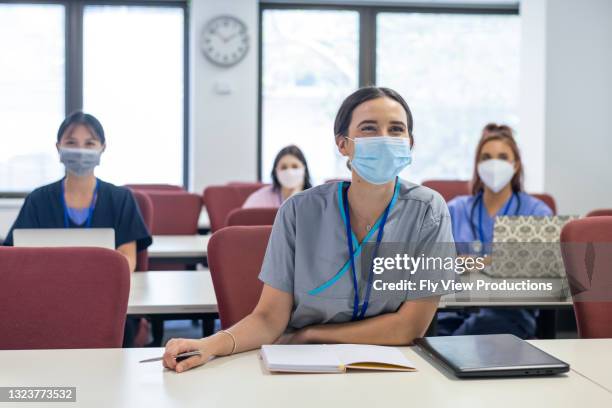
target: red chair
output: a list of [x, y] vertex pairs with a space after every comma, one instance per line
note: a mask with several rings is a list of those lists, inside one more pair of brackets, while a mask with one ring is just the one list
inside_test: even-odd
[[158, 191], [175, 191], [182, 192], [187, 191], [181, 186], [166, 184], [128, 184], [124, 186], [133, 190]]
[[191, 193], [176, 191], [145, 191], [153, 205], [153, 216], [152, 231], [153, 235], [194, 235], [198, 233], [198, 221], [202, 208], [202, 201], [201, 196]]
[[612, 209], [596, 209], [598, 210], [593, 210], [588, 213], [587, 213], [586, 217], [591, 217], [608, 216], [612, 216]]
[[427, 180], [422, 183], [423, 186], [430, 188], [436, 191], [442, 195], [446, 202], [448, 202], [454, 198], [461, 195], [467, 195], [471, 194], [469, 187], [469, 181], [459, 180]]
[[252, 184], [254, 185], [234, 185], [210, 186], [205, 189], [203, 195], [203, 201], [209, 216], [211, 231], [214, 232], [224, 227], [228, 215], [233, 209], [240, 208], [251, 194], [260, 189], [260, 185]]
[[[222, 328], [228, 328], [252, 312], [259, 299], [264, 284], [258, 279], [272, 227], [268, 226], [234, 226], [224, 228], [213, 234], [208, 245], [208, 252], [209, 266], [216, 296]], [[241, 256], [236, 256], [237, 252]]]
[[[151, 200], [145, 192], [136, 190], [132, 190], [132, 193], [137, 203], [140, 212], [144, 222], [146, 226], [149, 231], [153, 231], [153, 205]], [[146, 249], [137, 253], [136, 271], [147, 271], [149, 267], [148, 258], [148, 252]]]
[[553, 197], [550, 195], [546, 193], [530, 193], [532, 196], [544, 202], [552, 211], [553, 215], [557, 215], [556, 203]]
[[278, 209], [276, 208], [238, 208], [231, 211], [228, 216], [225, 224], [228, 226], [239, 226], [262, 225], [273, 225]]
[[612, 262], [612, 216], [603, 216], [585, 218], [571, 221], [566, 224], [562, 230], [560, 237], [563, 260], [572, 296], [579, 336], [583, 338], [612, 338], [612, 273], [610, 266]]
[[100, 248], [26, 248], [0, 247], [0, 274], [2, 281], [0, 285], [0, 349], [116, 348], [122, 346], [130, 283], [129, 267], [125, 257], [118, 252]]

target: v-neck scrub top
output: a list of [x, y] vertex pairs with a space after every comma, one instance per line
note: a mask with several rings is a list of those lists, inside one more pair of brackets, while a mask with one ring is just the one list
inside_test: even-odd
[[[137, 204], [129, 189], [99, 180], [98, 190], [94, 210], [92, 214], [91, 228], [113, 228], [115, 233], [115, 247], [131, 242], [136, 241], [137, 251], [142, 251], [152, 244], [152, 238], [143, 220]], [[20, 228], [64, 228], [64, 210], [62, 202], [62, 180], [36, 189], [27, 196], [17, 218], [3, 245], [13, 246], [13, 230]], [[86, 225], [79, 225], [69, 216], [70, 228], [82, 228]]]
[[[345, 222], [342, 215], [342, 182], [324, 184], [296, 194], [285, 201], [277, 214], [265, 255], [259, 279], [270, 286], [293, 295], [294, 304], [288, 328], [296, 329], [315, 324], [348, 322], [352, 319], [354, 292], [351, 269], [346, 267], [344, 273], [340, 273], [349, 257]], [[382, 243], [415, 243], [414, 252], [427, 253], [438, 243], [453, 243], [450, 216], [444, 199], [436, 192], [426, 187], [400, 180], [396, 202], [390, 210], [382, 239]], [[408, 295], [405, 291], [372, 291], [365, 318], [397, 311]], [[360, 302], [363, 302], [369, 269], [362, 272], [360, 255], [354, 259], [360, 284]], [[377, 230], [368, 236], [367, 242], [376, 242]], [[410, 279], [408, 271], [405, 279]]]

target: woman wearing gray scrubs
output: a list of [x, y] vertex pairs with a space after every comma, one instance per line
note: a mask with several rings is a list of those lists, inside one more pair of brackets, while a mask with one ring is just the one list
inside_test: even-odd
[[[173, 339], [167, 343], [164, 358], [165, 367], [181, 372], [204, 363], [212, 356], [222, 356], [258, 348], [263, 344], [280, 343], [357, 343], [387, 345], [405, 345], [424, 334], [436, 311], [439, 296], [432, 296], [409, 300], [405, 291], [371, 291], [373, 275], [371, 267], [361, 268], [362, 243], [367, 242], [372, 251], [377, 251], [381, 243], [417, 243], [416, 253], [428, 253], [436, 244], [453, 242], [449, 212], [441, 196], [427, 188], [400, 180], [396, 177], [411, 161], [413, 119], [409, 107], [401, 96], [388, 88], [368, 87], [357, 90], [343, 102], [336, 117], [334, 131], [337, 148], [342, 155], [348, 157], [352, 173], [352, 182], [327, 183], [294, 195], [281, 206], [273, 227], [259, 278], [265, 283], [258, 303], [253, 312], [231, 328], [201, 340]], [[198, 350], [202, 353], [177, 363], [175, 357], [182, 352]]]

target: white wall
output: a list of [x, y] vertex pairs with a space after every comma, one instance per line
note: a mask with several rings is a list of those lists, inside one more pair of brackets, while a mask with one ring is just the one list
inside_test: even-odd
[[[192, 0], [190, 16], [191, 103], [190, 128], [192, 170], [190, 176], [190, 190], [201, 193], [205, 186], [239, 180], [240, 181], [256, 180], [257, 176], [258, 56], [258, 2], [254, 0]], [[219, 68], [209, 63], [201, 53], [199, 47], [199, 38], [201, 30], [208, 20], [220, 14], [230, 14], [236, 16], [245, 22], [248, 27], [251, 47], [245, 58], [237, 65], [229, 69]], [[218, 95], [214, 89], [217, 83], [228, 84], [231, 88], [231, 93], [227, 95]]]
[[521, 20], [520, 83], [520, 101], [519, 105], [520, 131], [517, 137], [521, 150], [523, 164], [525, 172], [525, 190], [531, 192], [539, 192], [544, 191], [545, 153], [545, 141], [546, 76], [546, 0], [523, 0], [520, 6]]
[[546, 90], [545, 189], [557, 199], [560, 212], [582, 214], [596, 207], [612, 207], [612, 121], [612, 0], [548, 0], [547, 5]]

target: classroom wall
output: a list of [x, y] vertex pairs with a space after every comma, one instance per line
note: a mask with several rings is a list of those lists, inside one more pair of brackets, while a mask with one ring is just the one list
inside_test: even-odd
[[[612, 173], [608, 157], [612, 147], [609, 121], [612, 111], [612, 0], [521, 0], [522, 37], [521, 56], [521, 142], [528, 173], [527, 188], [531, 191], [542, 190], [556, 197], [560, 213], [583, 214], [596, 207], [612, 207]], [[190, 118], [191, 158], [190, 191], [201, 192], [205, 186], [235, 180], [255, 180], [257, 176], [258, 9], [256, 0], [193, 0], [190, 15], [190, 43], [191, 71], [190, 84], [191, 114]], [[214, 67], [204, 59], [199, 50], [199, 34], [206, 21], [214, 15], [235, 14], [247, 23], [251, 40], [251, 51], [238, 66], [226, 70]], [[0, 237], [5, 235], [19, 209], [21, 200], [0, 200]], [[216, 94], [215, 86], [228, 84], [231, 92], [225, 95]]]
[[610, 156], [612, 149], [612, 130], [610, 119], [612, 115], [612, 0], [549, 0], [547, 5], [546, 92], [545, 187], [558, 201], [560, 211], [564, 213], [582, 214], [596, 207], [612, 207], [612, 172]]
[[[225, 183], [229, 181], [253, 181], [257, 179], [258, 53], [258, 2], [254, 0], [193, 0], [191, 4], [190, 19], [191, 100], [190, 115], [191, 160], [193, 164], [190, 176], [190, 190], [200, 193], [206, 185]], [[200, 51], [199, 38], [201, 30], [209, 19], [221, 14], [231, 14], [243, 20], [247, 25], [251, 42], [251, 47], [244, 60], [237, 65], [228, 69], [216, 67], [207, 61]], [[229, 87], [230, 94], [218, 94], [218, 87]]]

